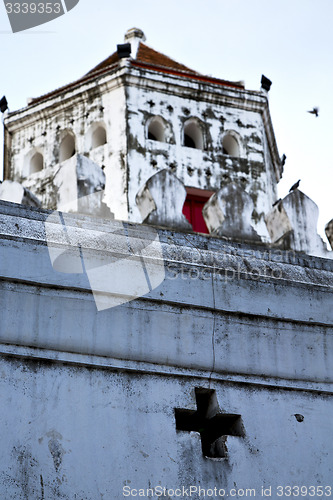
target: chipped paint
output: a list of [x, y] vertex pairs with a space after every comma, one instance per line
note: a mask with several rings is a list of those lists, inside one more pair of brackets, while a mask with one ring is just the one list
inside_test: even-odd
[[[257, 232], [267, 241], [268, 235], [262, 214], [267, 213], [276, 198], [277, 172], [276, 159], [272, 160], [272, 146], [274, 138], [270, 123], [267, 97], [261, 92], [249, 92], [241, 88], [230, 88], [150, 71], [133, 67], [126, 60], [122, 60], [118, 68], [103, 76], [93, 85], [84, 82], [75, 92], [70, 89], [62, 98], [52, 97], [38, 104], [9, 115], [6, 121], [8, 129], [11, 133], [11, 144], [6, 143], [11, 161], [6, 167], [7, 177], [18, 182], [26, 181], [31, 190], [45, 178], [45, 170], [51, 178], [58, 168], [60, 142], [66, 131], [71, 131], [75, 137], [76, 153], [86, 156], [104, 168], [106, 178], [105, 201], [117, 219], [141, 222], [141, 216], [135, 201], [136, 195], [145, 183], [156, 171], [168, 168], [187, 186], [218, 191], [226, 181], [242, 184], [255, 202], [255, 213], [260, 214], [252, 219]], [[196, 119], [203, 133], [203, 150], [184, 146], [183, 128], [186, 121]], [[147, 138], [148, 122], [155, 116], [164, 120], [167, 132], [165, 142], [152, 141]], [[92, 126], [101, 122], [105, 124], [107, 143], [92, 150], [86, 144]], [[230, 133], [238, 141], [239, 157], [233, 157], [223, 153], [221, 140]], [[44, 159], [44, 171], [33, 174], [29, 174], [29, 160], [34, 151], [40, 152]], [[43, 206], [55, 209], [57, 205], [56, 185], [54, 193], [49, 192], [47, 202], [40, 188], [36, 188], [35, 195], [43, 195]]]
[[[332, 314], [333, 262], [324, 259], [270, 248], [261, 244], [240, 244], [195, 234], [158, 229], [167, 277], [159, 287], [133, 301], [98, 313], [85, 275], [73, 272], [65, 275], [52, 269], [45, 239], [45, 211], [0, 201], [1, 255], [0, 261], [2, 314], [0, 320], [1, 394], [0, 419], [2, 432], [0, 466], [0, 497], [6, 499], [88, 500], [102, 498], [122, 500], [124, 485], [136, 488], [163, 486], [173, 488], [194, 484], [206, 489], [216, 485], [226, 489], [242, 484], [260, 491], [262, 485], [293, 484], [294, 478], [305, 485], [314, 474], [314, 456], [316, 481], [330, 485], [333, 469], [327, 458], [333, 454], [332, 430], [333, 356]], [[227, 436], [227, 456], [221, 458], [203, 457], [200, 433], [176, 430], [175, 408], [196, 410], [196, 388], [215, 390], [221, 413], [241, 415], [245, 437]], [[109, 237], [119, 229], [119, 223], [101, 221], [92, 217], [67, 214], [66, 219], [92, 258], [105, 255]], [[62, 245], [62, 225], [54, 221], [50, 237], [55, 245]], [[145, 225], [130, 224], [134, 237], [141, 240], [147, 230]]]

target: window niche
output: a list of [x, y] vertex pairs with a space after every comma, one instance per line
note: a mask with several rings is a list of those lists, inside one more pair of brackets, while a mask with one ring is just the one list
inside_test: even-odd
[[71, 134], [67, 134], [62, 140], [60, 144], [59, 155], [59, 159], [60, 163], [72, 157], [76, 152], [75, 143], [75, 139], [73, 135]]
[[85, 136], [85, 151], [88, 152], [106, 144], [107, 142], [107, 134], [106, 127], [104, 122], [94, 122], [89, 127]]
[[164, 121], [161, 117], [156, 116], [151, 119], [150, 120], [148, 124], [147, 135], [148, 139], [151, 140], [161, 142], [166, 142], [166, 127]]
[[107, 143], [107, 136], [105, 127], [101, 125], [100, 125], [92, 132], [91, 141], [91, 149], [94, 149]]
[[34, 153], [30, 160], [29, 165], [29, 174], [33, 174], [41, 171], [42, 169], [43, 171], [44, 163], [44, 159], [42, 154], [38, 152], [37, 152], [35, 153]]
[[239, 157], [240, 155], [240, 148], [238, 140], [237, 140], [233, 134], [229, 133], [227, 133], [223, 138], [222, 142], [223, 154], [228, 155], [234, 157]]
[[191, 119], [185, 122], [184, 128], [183, 145], [190, 148], [199, 149], [204, 150], [204, 138], [202, 128], [197, 119]]

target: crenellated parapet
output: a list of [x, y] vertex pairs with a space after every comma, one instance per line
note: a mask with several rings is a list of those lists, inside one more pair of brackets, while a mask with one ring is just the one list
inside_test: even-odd
[[161, 170], [150, 178], [147, 181], [137, 194], [136, 201], [142, 216], [143, 223], [188, 230], [193, 230], [190, 224], [186, 219], [182, 212], [183, 207], [186, 197], [186, 190], [182, 182], [173, 174], [166, 170]]
[[266, 222], [272, 243], [292, 250], [304, 252], [311, 255], [328, 258], [333, 258], [333, 253], [328, 251], [324, 242], [317, 232], [317, 225], [319, 213], [318, 207], [311, 199], [298, 189], [295, 189], [276, 204], [271, 212], [266, 215]]
[[113, 218], [113, 214], [109, 209], [104, 202], [105, 182], [105, 175], [101, 167], [89, 159], [81, 155], [75, 155], [54, 167], [50, 167], [25, 180], [22, 184], [15, 181], [4, 181], [0, 186], [0, 200], [32, 206], [67, 212], [86, 214], [103, 217]]
[[333, 251], [333, 219], [326, 225], [325, 230], [325, 232], [329, 241], [330, 245]]
[[254, 208], [254, 204], [250, 195], [243, 189], [234, 183], [230, 183], [223, 187], [212, 196], [205, 205], [203, 209], [203, 215], [209, 230], [212, 235], [223, 236], [229, 238], [246, 240], [261, 241], [260, 237], [254, 228], [251, 220], [251, 216]]
[[38, 207], [42, 206], [40, 201], [31, 191], [24, 187], [19, 183], [15, 181], [6, 180], [0, 184], [0, 200], [10, 202], [27, 206]]

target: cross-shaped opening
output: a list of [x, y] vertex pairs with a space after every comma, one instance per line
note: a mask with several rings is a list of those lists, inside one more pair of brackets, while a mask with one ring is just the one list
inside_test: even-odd
[[195, 388], [196, 401], [197, 407], [197, 411], [175, 408], [176, 429], [180, 431], [196, 432], [200, 432], [203, 456], [211, 458], [223, 458], [227, 457], [227, 448], [226, 444], [227, 436], [233, 436], [244, 437], [245, 435], [241, 415], [235, 414], [220, 413], [220, 411], [215, 390], [200, 388]]

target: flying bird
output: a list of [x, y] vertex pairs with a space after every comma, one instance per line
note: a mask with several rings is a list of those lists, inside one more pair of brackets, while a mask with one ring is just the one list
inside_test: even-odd
[[294, 191], [294, 190], [298, 189], [299, 185], [301, 180], [299, 179], [297, 182], [292, 185], [289, 191], [290, 192]]
[[317, 117], [319, 116], [319, 107], [314, 107], [311, 111], [307, 111], [308, 113], [313, 114]]

